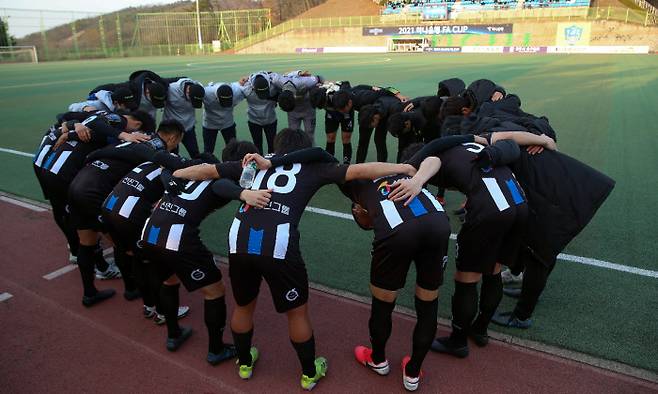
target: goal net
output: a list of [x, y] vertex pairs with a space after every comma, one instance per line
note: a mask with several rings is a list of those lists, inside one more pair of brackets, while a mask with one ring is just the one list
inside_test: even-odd
[[38, 63], [38, 58], [36, 48], [35, 46], [0, 46], [0, 63]]

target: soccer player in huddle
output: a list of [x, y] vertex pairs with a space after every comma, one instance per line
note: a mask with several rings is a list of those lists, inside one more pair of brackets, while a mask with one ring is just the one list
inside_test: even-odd
[[[235, 197], [257, 207], [264, 207], [269, 200], [269, 191], [243, 190], [234, 183], [239, 179], [242, 169], [239, 160], [247, 154], [257, 152], [256, 146], [248, 142], [238, 142], [234, 140], [223, 151], [223, 163], [201, 165], [189, 168], [204, 174], [210, 172], [216, 180], [181, 181], [166, 172], [162, 175], [168, 180], [168, 191], [158, 203], [143, 227], [140, 244], [143, 254], [154, 264], [159, 266], [164, 283], [160, 291], [161, 306], [167, 323], [167, 337], [166, 346], [169, 351], [176, 351], [192, 334], [192, 328], [178, 326], [177, 317], [179, 302], [179, 289], [181, 281], [189, 293], [198, 290], [204, 295], [204, 319], [209, 337], [207, 359], [208, 363], [215, 365], [236, 355], [235, 347], [222, 341], [226, 318], [226, 305], [221, 271], [216, 266], [213, 255], [201, 241], [199, 227], [203, 220], [214, 211], [226, 205]], [[182, 169], [174, 174], [184, 176], [188, 171]]]
[[[301, 386], [310, 391], [327, 372], [327, 362], [323, 357], [315, 358], [315, 341], [308, 313], [308, 280], [305, 265], [299, 249], [299, 232], [297, 227], [306, 206], [316, 191], [326, 184], [343, 182], [355, 179], [370, 179], [397, 173], [413, 173], [411, 166], [385, 163], [371, 163], [354, 166], [339, 165], [335, 162], [300, 164], [297, 154], [305, 156], [305, 152], [294, 152], [311, 146], [311, 142], [306, 133], [298, 130], [284, 129], [275, 138], [275, 155], [271, 161], [254, 154], [245, 156], [244, 163], [255, 161], [260, 169], [252, 186], [252, 190], [271, 190], [271, 201], [262, 209], [256, 209], [248, 204], [243, 204], [238, 211], [229, 232], [229, 270], [236, 306], [231, 321], [231, 327], [238, 354], [239, 374], [245, 380], [252, 376], [254, 365], [259, 356], [257, 349], [251, 346], [254, 325], [253, 318], [261, 281], [265, 279], [268, 283], [277, 312], [286, 314], [289, 322], [289, 337], [302, 366]], [[203, 173], [203, 168], [190, 167], [176, 172], [176, 176], [191, 179], [200, 179], [218, 174]], [[282, 160], [286, 160], [294, 164], [281, 165]]]
[[[436, 140], [428, 144], [409, 161], [416, 167], [428, 156], [437, 156], [440, 160], [433, 172], [425, 172], [411, 179], [398, 182], [395, 186], [400, 192], [393, 193], [393, 199], [402, 199], [417, 195], [421, 186], [428, 182], [442, 187], [455, 188], [467, 196], [465, 221], [457, 237], [455, 291], [452, 301], [452, 332], [449, 337], [437, 338], [432, 345], [432, 350], [465, 358], [468, 354], [467, 336], [471, 336], [479, 347], [488, 344], [487, 328], [502, 297], [501, 263], [513, 264], [519, 249], [527, 215], [527, 200], [522, 189], [507, 166], [491, 167], [487, 159], [489, 153], [482, 144], [474, 142], [474, 136], [463, 136], [473, 140], [442, 152], [437, 152], [436, 147], [442, 140]], [[537, 136], [529, 133], [521, 133], [523, 137], [550, 149], [555, 149], [555, 144], [550, 138]], [[477, 283], [482, 281], [478, 306]], [[518, 145], [515, 151], [518, 156]]]
[[205, 92], [203, 108], [203, 132], [204, 152], [209, 153], [214, 153], [218, 132], [222, 135], [225, 145], [228, 145], [230, 141], [236, 138], [236, 125], [234, 119], [234, 109], [245, 97], [242, 87], [238, 82], [228, 83], [216, 82], [212, 82], [205, 87]]

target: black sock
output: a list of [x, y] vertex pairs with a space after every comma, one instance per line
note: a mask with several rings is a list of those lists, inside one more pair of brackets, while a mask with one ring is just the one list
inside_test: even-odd
[[386, 343], [391, 334], [392, 328], [392, 312], [395, 306], [395, 302], [389, 303], [372, 297], [371, 310], [371, 315], [369, 321], [369, 325], [370, 339], [372, 347], [372, 358], [374, 363], [378, 364], [386, 360], [385, 351]]
[[455, 281], [455, 292], [452, 298], [452, 327], [451, 340], [456, 344], [460, 346], [466, 346], [467, 342], [467, 335], [472, 322], [476, 315], [477, 311], [478, 296], [477, 293], [477, 283], [464, 283]]
[[406, 366], [406, 372], [407, 376], [416, 377], [420, 374], [421, 365], [433, 341], [436, 332], [438, 308], [438, 298], [431, 301], [424, 301], [415, 296], [415, 306], [417, 318], [416, 325], [414, 329], [413, 336], [412, 354], [409, 362]]
[[226, 308], [225, 297], [223, 296], [216, 299], [208, 300], [207, 298], [204, 302], [204, 321], [208, 331], [209, 343], [208, 352], [216, 354], [220, 353], [224, 349], [223, 336], [223, 332], [225, 327], [226, 317]]
[[98, 292], [94, 284], [95, 273], [94, 270], [94, 256], [95, 246], [81, 245], [80, 244], [78, 252], [78, 265], [81, 276], [85, 296], [93, 296]]
[[144, 271], [145, 291], [146, 295], [142, 294], [144, 300], [144, 304], [148, 306], [156, 306], [156, 310], [161, 314], [161, 306], [159, 309], [160, 290], [163, 285], [156, 261], [147, 261], [140, 262]]
[[95, 266], [100, 272], [104, 272], [108, 269], [109, 265], [105, 259], [104, 258], [103, 254], [103, 250], [99, 242], [94, 248], [94, 260]]
[[121, 248], [115, 247], [114, 252], [115, 263], [121, 273], [123, 282], [124, 282], [125, 291], [133, 291], [137, 289], [132, 268], [132, 256], [128, 255], [125, 250]]
[[500, 272], [496, 275], [483, 275], [482, 283], [480, 291], [479, 310], [478, 318], [473, 322], [472, 329], [474, 333], [483, 335], [486, 334], [488, 326], [503, 296], [503, 288]]
[[181, 330], [178, 324], [179, 293], [180, 283], [175, 285], [163, 285], [160, 290], [160, 299], [162, 312], [165, 317], [169, 338], [178, 338], [181, 334]]
[[330, 154], [333, 156], [334, 154], [335, 156], [335, 142], [328, 142], [327, 140], [325, 150]]
[[315, 344], [314, 337], [312, 334], [311, 338], [304, 342], [298, 343], [291, 340], [291, 344], [292, 344], [296, 352], [302, 367], [303, 374], [309, 377], [313, 377], [316, 375], [315, 360]]
[[251, 348], [253, 332], [253, 329], [245, 333], [236, 333], [235, 331], [231, 331], [238, 355], [238, 359], [239, 365], [252, 365], [252, 359], [250, 350]]
[[343, 143], [343, 151], [344, 161], [347, 162], [351, 162], [352, 156], [352, 144], [350, 143]]

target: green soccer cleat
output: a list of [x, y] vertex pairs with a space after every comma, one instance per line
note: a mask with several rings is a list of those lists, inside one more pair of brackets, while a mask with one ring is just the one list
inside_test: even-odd
[[326, 375], [328, 368], [327, 360], [323, 357], [319, 357], [315, 359], [316, 373], [314, 377], [309, 377], [305, 375], [302, 375], [301, 382], [301, 387], [306, 390], [310, 391], [317, 385], [318, 381]]
[[[250, 350], [251, 358], [251, 365], [239, 365], [238, 373], [241, 379], [246, 380], [250, 379], [252, 377], [253, 371], [255, 364], [259, 357], [259, 353], [256, 347], [252, 346]], [[236, 364], [239, 364], [239, 360], [236, 360]]]

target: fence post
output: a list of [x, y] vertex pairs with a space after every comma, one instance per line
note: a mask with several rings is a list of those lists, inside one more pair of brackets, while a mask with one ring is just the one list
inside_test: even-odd
[[647, 9], [645, 16], [645, 21], [644, 26], [647, 26], [648, 25], [649, 17], [649, 12]]
[[99, 32], [101, 43], [101, 47], [103, 52], [106, 57], [108, 57], [108, 53], [107, 48], [105, 33], [103, 19], [103, 18], [102, 14], [99, 18]]
[[611, 7], [609, 4], [608, 8], [607, 15], [606, 19], [609, 20], [610, 18], [611, 11]]
[[628, 23], [629, 14], [630, 8], [627, 8], [625, 19], [625, 23]]
[[74, 49], [78, 58], [80, 58], [80, 52], [78, 43], [77, 34], [75, 23], [75, 15], [73, 15], [74, 19], [71, 23], [71, 29], [74, 47]]
[[41, 11], [39, 12], [40, 16], [40, 29], [44, 48], [45, 58], [49, 60], [49, 49], [47, 39], [46, 31], [43, 19], [43, 12]]
[[116, 24], [117, 40], [119, 51], [120, 56], [124, 56], [123, 50], [122, 35], [121, 28], [120, 15], [121, 14], [117, 13], [116, 20]]

